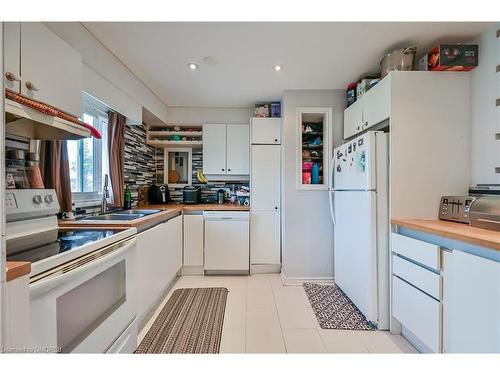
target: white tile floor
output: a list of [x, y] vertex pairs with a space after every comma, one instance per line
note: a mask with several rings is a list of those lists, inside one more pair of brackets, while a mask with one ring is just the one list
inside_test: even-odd
[[226, 287], [229, 291], [224, 320], [220, 353], [415, 353], [416, 351], [402, 336], [380, 331], [348, 331], [320, 329], [303, 287], [299, 286], [283, 286], [279, 275], [275, 274], [245, 276], [184, 276], [179, 279], [149, 322], [139, 334], [139, 342], [141, 341], [161, 309], [175, 289], [199, 287]]

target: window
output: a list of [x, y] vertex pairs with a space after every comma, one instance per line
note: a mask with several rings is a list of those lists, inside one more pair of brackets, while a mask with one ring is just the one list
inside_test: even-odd
[[102, 191], [104, 175], [109, 173], [109, 163], [107, 143], [108, 143], [107, 134], [107, 118], [101, 115], [84, 112], [82, 118], [84, 122], [94, 126], [102, 134], [102, 139], [89, 138], [67, 142], [70, 173], [71, 189], [73, 193], [89, 193], [87, 194], [78, 194], [82, 199], [96, 197]]

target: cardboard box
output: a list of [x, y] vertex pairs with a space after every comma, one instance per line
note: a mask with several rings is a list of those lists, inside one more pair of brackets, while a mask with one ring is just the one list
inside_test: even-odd
[[257, 117], [270, 117], [271, 115], [271, 103], [258, 103], [254, 105], [254, 116]]
[[430, 71], [469, 71], [478, 66], [478, 45], [448, 44], [442, 44], [433, 48], [419, 60], [419, 70]]

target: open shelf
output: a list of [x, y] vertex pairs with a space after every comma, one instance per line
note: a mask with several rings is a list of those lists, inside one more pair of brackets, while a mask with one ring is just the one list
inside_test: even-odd
[[[167, 124], [163, 125], [150, 125], [147, 132], [147, 144], [154, 147], [160, 148], [177, 147], [198, 148], [202, 148], [202, 137], [203, 133], [201, 124]], [[176, 131], [173, 129], [178, 126], [181, 130]], [[172, 138], [181, 138], [177, 140]]]
[[187, 147], [198, 148], [202, 147], [202, 141], [181, 141], [159, 140], [149, 140], [148, 139], [147, 144], [151, 146], [160, 148], [173, 147]]

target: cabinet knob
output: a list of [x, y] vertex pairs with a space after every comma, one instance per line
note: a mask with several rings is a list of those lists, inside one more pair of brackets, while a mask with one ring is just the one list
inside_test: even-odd
[[274, 139], [275, 143], [279, 142], [278, 141], [278, 139]]
[[225, 169], [223, 168], [220, 170], [225, 171]]
[[28, 81], [25, 84], [25, 85], [28, 90], [34, 91], [38, 91], [38, 89], [32, 82]]
[[276, 209], [274, 210], [278, 210], [278, 207], [276, 205], [274, 208]]
[[231, 171], [231, 169], [228, 169], [228, 171]]
[[13, 73], [11, 72], [6, 72], [5, 74], [5, 78], [9, 81], [20, 81], [20, 78]]

